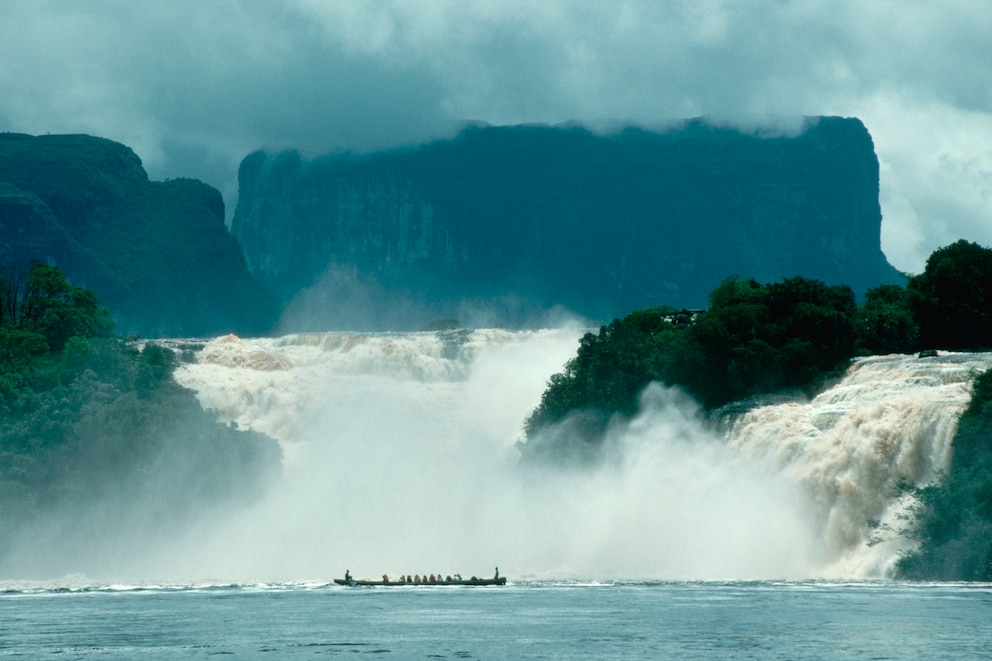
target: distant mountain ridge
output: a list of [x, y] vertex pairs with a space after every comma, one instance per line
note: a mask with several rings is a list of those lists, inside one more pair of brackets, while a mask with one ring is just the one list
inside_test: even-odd
[[193, 179], [150, 182], [139, 158], [130, 148], [110, 140], [84, 135], [30, 135], [0, 133], [0, 269], [18, 268], [31, 261], [45, 261], [59, 266], [74, 285], [91, 288], [116, 319], [116, 332], [152, 337], [206, 335], [235, 331], [248, 334], [265, 332], [275, 324], [280, 307], [276, 299], [248, 273], [240, 248], [225, 226], [223, 200], [216, 189]]
[[[422, 315], [458, 314], [459, 301], [514, 301], [521, 308], [565, 307], [594, 319], [608, 319], [645, 306], [705, 307], [707, 293], [731, 275], [768, 282], [799, 275], [852, 286], [859, 294], [878, 284], [903, 281], [880, 251], [879, 165], [869, 133], [859, 119], [811, 117], [798, 135], [763, 136], [693, 120], [661, 133], [632, 128], [602, 136], [578, 127], [519, 126], [466, 128], [455, 139], [364, 155], [341, 153], [305, 160], [296, 152], [254, 153], [243, 159], [239, 173], [239, 199], [231, 230], [244, 249], [249, 270], [287, 301], [308, 288], [302, 300], [313, 325], [348, 325], [349, 307], [373, 297], [381, 310], [364, 318], [365, 325], [386, 324], [390, 307], [420, 300]], [[353, 285], [366, 295], [349, 294]]]
[[661, 133], [632, 128], [602, 136], [579, 127], [518, 126], [465, 128], [455, 139], [362, 155], [341, 153], [305, 160], [295, 151], [250, 154], [241, 163], [239, 200], [230, 233], [224, 225], [224, 204], [218, 191], [196, 180], [149, 181], [137, 155], [125, 145], [93, 136], [0, 134], [0, 268], [36, 259], [59, 265], [74, 285], [92, 288], [117, 319], [117, 332], [151, 337], [265, 333], [274, 327], [283, 302], [292, 314], [278, 331], [342, 329], [417, 329], [438, 319], [460, 318], [465, 325], [528, 324], [535, 314], [558, 305], [594, 320], [606, 320], [646, 306], [705, 307], [707, 293], [731, 274], [766, 282], [799, 275], [852, 286], [857, 292], [902, 279], [881, 254], [878, 165], [870, 135], [859, 119], [810, 118], [799, 134], [767, 137], [693, 120]]

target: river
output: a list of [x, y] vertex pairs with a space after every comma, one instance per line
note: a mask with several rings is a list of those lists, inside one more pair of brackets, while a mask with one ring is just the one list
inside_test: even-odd
[[988, 659], [992, 648], [992, 584], [909, 584], [890, 582], [511, 582], [504, 588], [346, 588], [323, 583], [172, 586], [95, 586], [71, 585], [23, 588], [7, 585], [0, 595], [0, 657], [87, 659], [191, 659], [224, 656], [241, 659], [343, 658], [448, 659], [865, 659]]

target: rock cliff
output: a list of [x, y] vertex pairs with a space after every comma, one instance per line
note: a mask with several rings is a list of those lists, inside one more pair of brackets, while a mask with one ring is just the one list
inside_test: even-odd
[[799, 135], [767, 137], [692, 121], [661, 133], [630, 128], [612, 135], [598, 135], [579, 127], [469, 127], [453, 139], [412, 148], [361, 155], [342, 153], [305, 160], [296, 152], [250, 154], [241, 164], [239, 200], [231, 230], [242, 244], [250, 271], [288, 300], [307, 287], [309, 313], [347, 325], [349, 310], [333, 313], [341, 299], [356, 310], [362, 296], [321, 296], [314, 293], [322, 287], [344, 293], [341, 273], [388, 306], [419, 298], [423, 314], [457, 314], [457, 300], [514, 300], [524, 307], [562, 306], [595, 319], [607, 319], [645, 306], [705, 307], [707, 294], [724, 278], [734, 275], [766, 282], [799, 275], [854, 287], [857, 292], [901, 278], [880, 252], [879, 166], [869, 133], [859, 119], [810, 118]]
[[223, 202], [218, 191], [196, 180], [149, 181], [139, 159], [129, 147], [105, 139], [81, 135], [34, 135], [0, 134], [0, 269], [18, 269], [35, 260], [57, 264], [74, 285], [91, 288], [116, 319], [116, 333], [150, 336], [204, 335], [234, 331], [245, 333], [262, 333], [274, 324], [279, 308], [277, 300], [248, 273], [238, 244], [225, 227]]

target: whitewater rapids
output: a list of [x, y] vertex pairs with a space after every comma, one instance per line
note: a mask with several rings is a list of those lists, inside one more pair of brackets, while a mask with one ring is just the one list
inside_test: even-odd
[[627, 424], [615, 424], [610, 433], [611, 460], [595, 470], [566, 470], [519, 464], [523, 421], [539, 400], [549, 377], [574, 355], [583, 328], [533, 331], [474, 330], [433, 333], [324, 333], [249, 340], [233, 337], [171, 343], [190, 350], [175, 379], [196, 391], [202, 404], [229, 422], [270, 434], [282, 444], [286, 458], [283, 478], [265, 501], [243, 514], [209, 522], [190, 535], [188, 552], [156, 558], [158, 570], [174, 574], [261, 580], [298, 580], [340, 575], [348, 567], [354, 575], [488, 571], [497, 564], [511, 577], [679, 580], [849, 578], [884, 578], [909, 541], [898, 533], [908, 503], [898, 484], [930, 484], [948, 467], [956, 422], [968, 401], [973, 379], [992, 364], [989, 354], [942, 354], [932, 359], [898, 355], [857, 359], [838, 383], [810, 401], [793, 401], [751, 409], [719, 432], [681, 392], [654, 384], [643, 393], [641, 414]]

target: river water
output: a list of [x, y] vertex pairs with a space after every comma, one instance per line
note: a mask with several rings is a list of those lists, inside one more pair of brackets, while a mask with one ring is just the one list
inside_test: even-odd
[[245, 585], [152, 587], [116, 586], [27, 587], [7, 584], [0, 594], [0, 657], [82, 659], [192, 659], [225, 656], [242, 659], [324, 658], [465, 659], [980, 659], [992, 656], [992, 584], [910, 584], [891, 582], [655, 582], [651, 583], [513, 582], [502, 588], [346, 588], [323, 582]]

